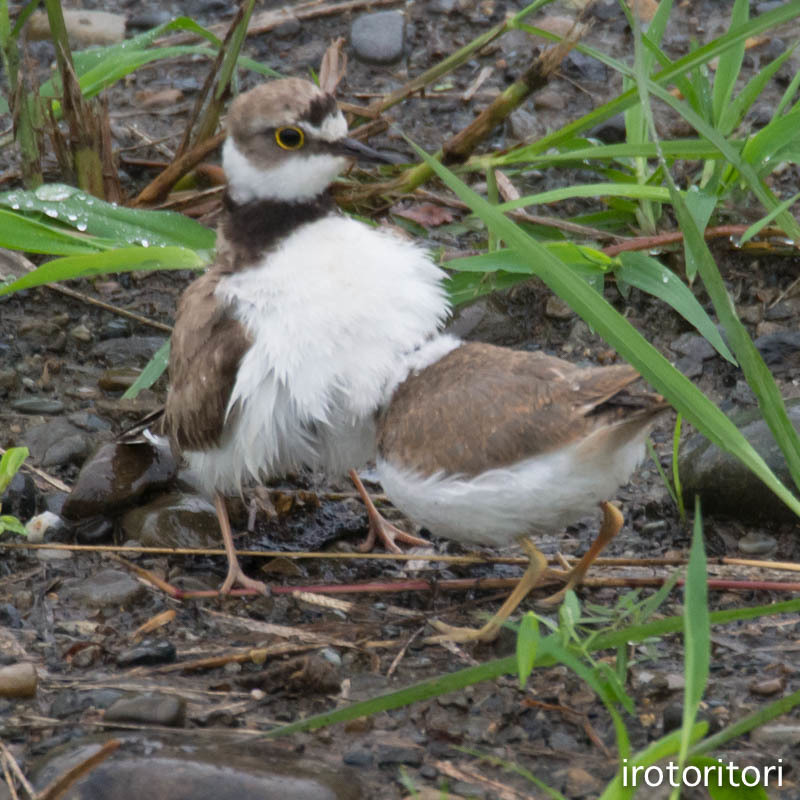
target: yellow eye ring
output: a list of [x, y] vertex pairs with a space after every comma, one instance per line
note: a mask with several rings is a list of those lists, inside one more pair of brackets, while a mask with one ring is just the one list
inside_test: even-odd
[[298, 127], [290, 126], [292, 127], [282, 127], [275, 130], [275, 139], [278, 146], [285, 150], [296, 150], [302, 147], [304, 143], [304, 132]]

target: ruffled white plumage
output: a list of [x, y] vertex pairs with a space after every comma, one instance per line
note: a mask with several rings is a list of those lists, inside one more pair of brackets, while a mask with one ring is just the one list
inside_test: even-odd
[[238, 491], [243, 482], [309, 465], [337, 474], [362, 465], [375, 454], [375, 415], [400, 380], [416, 365], [414, 353], [438, 332], [449, 310], [442, 282], [443, 275], [423, 249], [392, 234], [335, 213], [297, 229], [253, 267], [222, 278], [216, 296], [246, 328], [254, 341], [241, 363], [229, 403], [225, 437], [219, 447], [185, 453], [189, 465], [207, 489], [228, 493]]

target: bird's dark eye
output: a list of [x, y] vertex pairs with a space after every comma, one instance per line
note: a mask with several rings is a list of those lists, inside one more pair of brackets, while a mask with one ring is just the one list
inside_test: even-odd
[[282, 149], [289, 150], [296, 150], [303, 146], [304, 142], [304, 133], [299, 127], [280, 127], [275, 132], [275, 138], [277, 143]]

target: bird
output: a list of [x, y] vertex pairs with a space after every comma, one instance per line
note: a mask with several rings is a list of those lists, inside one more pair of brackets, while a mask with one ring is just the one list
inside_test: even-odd
[[628, 365], [580, 366], [543, 353], [463, 341], [444, 329], [451, 312], [442, 272], [423, 247], [341, 214], [332, 203], [329, 184], [356, 158], [378, 161], [383, 156], [347, 137], [347, 126], [333, 96], [303, 79], [272, 80], [236, 97], [230, 108], [222, 162], [228, 180], [214, 264], [185, 290], [178, 304], [169, 363], [170, 382], [162, 429], [214, 501], [229, 563], [222, 593], [236, 585], [265, 592], [264, 584], [245, 575], [237, 560], [224, 498], [243, 486], [307, 466], [334, 476], [349, 474], [367, 506], [370, 528], [366, 546], [379, 536], [390, 549], [398, 549], [395, 539], [416, 545], [425, 541], [394, 528], [377, 512], [356, 471], [372, 459], [387, 497], [406, 517], [434, 534], [469, 544], [502, 546], [518, 543], [530, 558], [524, 576], [501, 608], [482, 628], [454, 628], [434, 619], [440, 637], [456, 641], [491, 640], [546, 571], [546, 561], [533, 538], [562, 529], [601, 504], [604, 523], [584, 558], [565, 576], [565, 591], [580, 582], [594, 559], [622, 527], [622, 514], [608, 500], [642, 460], [647, 433], [668, 404], [659, 395], [633, 389], [640, 375]]
[[442, 274], [423, 247], [344, 215], [333, 203], [329, 185], [355, 158], [383, 162], [385, 156], [347, 136], [347, 123], [333, 96], [305, 79], [287, 78], [267, 82], [239, 95], [230, 105], [222, 161], [228, 182], [218, 229], [217, 250], [213, 264], [187, 287], [178, 301], [168, 367], [170, 382], [160, 430], [193, 473], [201, 489], [213, 499], [228, 560], [228, 572], [220, 590], [225, 595], [235, 586], [264, 593], [265, 584], [246, 575], [238, 563], [225, 501], [246, 486], [305, 467], [324, 470], [330, 476], [350, 474], [368, 506], [371, 540], [380, 535], [390, 548], [400, 550], [393, 540], [426, 543], [386, 522], [374, 507], [355, 470], [375, 456], [377, 411], [398, 382], [405, 359], [437, 336], [449, 312]]
[[469, 544], [503, 546], [518, 543], [529, 556], [529, 564], [518, 585], [495, 615], [481, 628], [458, 628], [436, 621], [440, 634], [427, 641], [491, 641], [527, 594], [546, 576], [547, 561], [531, 537], [561, 531], [600, 504], [604, 515], [601, 530], [587, 552], [563, 578], [565, 587], [543, 603], [555, 604], [584, 577], [593, 561], [623, 526], [622, 513], [607, 500], [624, 483], [645, 455], [645, 441], [656, 420], [670, 407], [660, 395], [631, 389], [641, 376], [629, 365], [580, 366], [539, 351], [516, 350], [477, 342], [463, 342], [445, 333], [417, 354], [405, 380], [398, 385], [378, 418], [377, 468], [380, 484], [395, 507], [434, 534]]

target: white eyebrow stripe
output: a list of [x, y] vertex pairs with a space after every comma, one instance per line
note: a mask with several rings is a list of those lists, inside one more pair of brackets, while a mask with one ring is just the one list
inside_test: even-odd
[[322, 126], [315, 126], [306, 121], [301, 121], [298, 126], [311, 136], [330, 142], [336, 141], [346, 136], [348, 131], [345, 119], [341, 111], [337, 109], [335, 113], [328, 115], [323, 121]]

